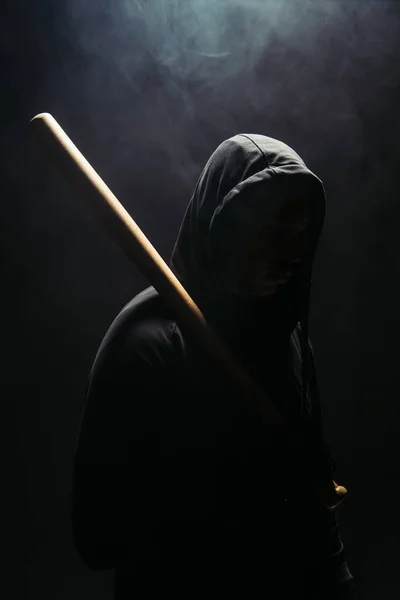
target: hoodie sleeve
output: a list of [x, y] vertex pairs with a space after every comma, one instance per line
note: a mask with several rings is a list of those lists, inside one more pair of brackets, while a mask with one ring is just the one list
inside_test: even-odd
[[114, 343], [102, 344], [90, 374], [85, 397], [85, 404], [75, 453], [71, 505], [72, 535], [77, 551], [84, 563], [92, 570], [102, 570], [114, 568], [116, 564], [138, 550], [156, 516], [154, 498], [158, 497], [157, 486], [158, 453], [157, 448], [157, 403], [160, 397], [160, 387], [156, 368], [141, 350], [140, 344], [118, 346]]
[[309, 391], [311, 398], [311, 420], [308, 426], [311, 431], [310, 436], [311, 444], [314, 445], [316, 454], [314, 464], [315, 466], [314, 481], [323, 482], [333, 478], [336, 468], [336, 462], [330, 445], [325, 438], [324, 431], [321, 404], [314, 358], [314, 352], [309, 339], [309, 349], [310, 355], [309, 370]]
[[[308, 339], [309, 358], [307, 400], [306, 404], [303, 408], [303, 412], [301, 420], [301, 425], [302, 431], [300, 435], [302, 445], [306, 455], [305, 457], [308, 469], [314, 482], [323, 482], [332, 478], [336, 469], [336, 462], [330, 445], [327, 441], [324, 434], [323, 421], [319, 389], [315, 364], [314, 351], [310, 339]], [[292, 346], [294, 350], [293, 372], [297, 381], [299, 392], [299, 398], [301, 395], [302, 384], [301, 373], [301, 354], [300, 343], [301, 327], [299, 323], [292, 335]]]

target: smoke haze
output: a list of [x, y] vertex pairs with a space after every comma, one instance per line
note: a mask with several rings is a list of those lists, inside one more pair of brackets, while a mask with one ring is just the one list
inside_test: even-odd
[[[4, 439], [7, 476], [6, 514], [10, 514], [11, 531], [4, 534], [10, 564], [17, 564], [16, 573], [10, 570], [15, 597], [50, 599], [108, 597], [102, 575], [90, 577], [78, 562], [69, 538], [68, 521], [71, 461], [88, 373], [99, 344], [112, 319], [132, 296], [148, 285], [90, 215], [60, 174], [55, 171], [29, 136], [28, 122], [38, 112], [51, 112], [138, 223], [162, 256], [168, 260], [186, 206], [205, 162], [219, 143], [237, 133], [260, 133], [283, 140], [295, 149], [324, 183], [329, 207], [315, 266], [311, 326], [328, 437], [336, 451], [340, 478], [354, 494], [341, 515], [351, 566], [363, 585], [362, 597], [371, 600], [400, 597], [397, 578], [399, 457], [398, 349], [400, 293], [398, 289], [400, 211], [398, 185], [400, 120], [399, 111], [400, 2], [361, 0], [139, 0], [3, 0], [1, 9], [0, 40], [2, 51], [2, 201], [0, 205], [0, 249], [3, 267], [2, 391], [9, 433]], [[364, 502], [366, 481], [381, 491], [372, 511], [370, 502]]]

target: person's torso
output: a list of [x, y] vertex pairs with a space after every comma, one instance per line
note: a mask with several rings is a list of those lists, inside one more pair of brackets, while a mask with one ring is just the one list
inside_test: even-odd
[[[148, 288], [126, 305], [110, 329], [107, 340], [111, 340], [120, 328], [141, 324], [141, 339], [146, 341], [146, 327], [148, 343], [156, 347], [159, 360], [153, 378], [160, 378], [161, 411], [160, 446], [160, 475], [162, 492], [160, 518], [154, 524], [149, 543], [116, 568], [116, 600], [122, 600], [152, 577], [155, 590], [163, 577], [182, 578], [182, 570], [195, 576], [203, 572], [203, 582], [209, 577], [211, 582], [217, 573], [233, 574], [262, 572], [262, 564], [267, 560], [269, 572], [278, 573], [283, 564], [291, 564], [293, 569], [302, 554], [313, 553], [313, 538], [325, 528], [324, 535], [331, 545], [340, 543], [338, 536], [329, 537], [334, 528], [334, 517], [305, 506], [301, 509], [288, 491], [291, 487], [287, 472], [288, 458], [283, 448], [255, 412], [246, 405], [246, 398], [237, 391], [184, 328], [178, 326], [173, 314], [153, 288]], [[308, 510], [318, 525], [314, 530], [312, 522], [305, 528], [303, 519]], [[282, 388], [288, 390], [287, 382], [282, 382]], [[309, 542], [303, 542], [308, 534]]]

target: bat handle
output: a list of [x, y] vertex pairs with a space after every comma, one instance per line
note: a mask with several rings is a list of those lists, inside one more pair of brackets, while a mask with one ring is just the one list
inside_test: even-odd
[[322, 504], [327, 508], [332, 510], [340, 504], [347, 498], [348, 494], [348, 490], [343, 486], [338, 484], [333, 480], [328, 481], [328, 482], [316, 485], [316, 492]]

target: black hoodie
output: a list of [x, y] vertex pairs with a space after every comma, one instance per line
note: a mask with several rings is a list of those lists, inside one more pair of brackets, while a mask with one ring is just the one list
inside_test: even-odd
[[[99, 348], [90, 373], [75, 457], [72, 502], [72, 525], [75, 544], [85, 564], [95, 570], [116, 568], [116, 598], [151, 597], [161, 591], [191, 597], [201, 586], [205, 593], [219, 585], [223, 596], [244, 586], [247, 594], [264, 586], [278, 586], [282, 599], [293, 583], [297, 598], [310, 597], [314, 587], [325, 598], [337, 583], [351, 580], [337, 526], [337, 515], [302, 494], [301, 481], [331, 478], [335, 463], [322, 435], [320, 407], [313, 354], [308, 335], [308, 312], [313, 259], [325, 213], [325, 194], [320, 181], [289, 146], [262, 135], [237, 135], [221, 144], [208, 161], [200, 177], [182, 223], [169, 265], [214, 327], [288, 420], [290, 435], [279, 440], [267, 434], [264, 421], [246, 406], [246, 401], [208, 359], [157, 292], [150, 286], [127, 304], [112, 323]], [[277, 256], [280, 261], [267, 264], [267, 279], [261, 280], [253, 258]], [[278, 285], [273, 272], [288, 268], [288, 258], [301, 259], [290, 265], [291, 279]], [[289, 247], [295, 230], [299, 235], [295, 248]], [[248, 280], [237, 276], [245, 263]]]
[[[303, 337], [307, 336], [308, 320], [308, 309], [313, 261], [325, 214], [325, 195], [321, 181], [308, 169], [298, 154], [283, 142], [260, 135], [238, 135], [223, 142], [210, 157], [199, 179], [183, 220], [171, 258], [170, 265], [175, 274], [199, 306], [210, 323], [225, 336], [232, 334], [237, 337], [237, 328], [240, 336], [250, 330], [251, 342], [264, 347], [288, 338], [299, 321], [303, 327]], [[291, 253], [294, 235], [292, 226], [305, 217], [306, 224], [295, 252], [301, 251], [300, 262], [291, 266], [292, 276], [290, 283], [279, 287], [277, 293], [255, 297], [249, 290], [248, 297], [235, 295], [229, 291], [230, 282], [234, 288], [241, 261], [249, 246], [256, 247], [245, 267], [250, 270], [256, 254], [265, 256], [269, 254]], [[254, 337], [254, 329], [264, 329], [258, 339]], [[285, 256], [277, 256], [281, 262]]]
[[[313, 468], [312, 478], [316, 481], [328, 480], [334, 473], [335, 462], [322, 436], [321, 412], [312, 346], [308, 334], [308, 315], [313, 262], [325, 215], [325, 195], [322, 183], [307, 167], [298, 154], [283, 142], [261, 135], [240, 134], [224, 141], [211, 156], [201, 174], [183, 220], [170, 262], [172, 270], [199, 306], [209, 322], [230, 345], [240, 361], [264, 388], [268, 396], [296, 429], [298, 435], [309, 439], [309, 471]], [[277, 271], [290, 270], [291, 278], [271, 293], [271, 268]], [[253, 275], [241, 294], [231, 292], [239, 289], [238, 272]], [[301, 392], [301, 397], [294, 398], [286, 389], [287, 382]], [[264, 282], [259, 283], [263, 268], [267, 267]], [[298, 260], [295, 264], [287, 262], [287, 255]], [[253, 292], [250, 285], [253, 281], [257, 283]]]

